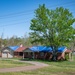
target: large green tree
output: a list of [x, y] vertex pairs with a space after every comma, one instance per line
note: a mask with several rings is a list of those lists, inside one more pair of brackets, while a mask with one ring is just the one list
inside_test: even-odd
[[32, 31], [30, 34], [33, 42], [39, 42], [44, 45], [57, 47], [63, 45], [67, 45], [75, 36], [74, 37], [75, 33], [75, 30], [72, 25], [74, 24], [75, 20], [75, 19], [72, 14], [73, 13], [70, 13], [68, 9], [61, 7], [57, 8], [54, 10], [47, 9], [44, 4], [42, 5], [40, 5], [39, 8], [38, 7], [36, 11], [35, 9], [35, 17], [31, 20], [31, 24], [30, 28]]

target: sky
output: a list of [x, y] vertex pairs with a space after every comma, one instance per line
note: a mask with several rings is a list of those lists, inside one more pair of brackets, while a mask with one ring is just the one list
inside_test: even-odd
[[[34, 14], [35, 10], [39, 7], [39, 5], [45, 4], [45, 6], [49, 9], [55, 9], [57, 7], [61, 7], [61, 6], [65, 8], [69, 9], [70, 13], [71, 11], [73, 15], [75, 18], [75, 0], [0, 0], [0, 37], [5, 38], [9, 37], [7, 38], [9, 38], [13, 36], [22, 37], [25, 35], [26, 35], [28, 36], [31, 31], [29, 28], [30, 27], [31, 19], [33, 19], [35, 16], [35, 12]], [[75, 27], [75, 23], [73, 26]]]

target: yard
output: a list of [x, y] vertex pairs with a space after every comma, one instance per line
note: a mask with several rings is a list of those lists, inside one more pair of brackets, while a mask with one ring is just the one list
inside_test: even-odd
[[[0, 60], [0, 68], [8, 68], [17, 67], [30, 65], [31, 64], [21, 62], [9, 60], [8, 58], [8, 60], [2, 59], [4, 60]], [[16, 60], [16, 59], [15, 58], [15, 60]]]
[[[60, 62], [39, 61], [39, 62], [43, 62], [43, 63], [49, 64], [49, 66], [44, 68], [45, 68], [39, 69], [35, 71], [34, 69], [33, 71], [26, 71], [25, 73], [23, 70], [22, 72], [10, 72], [10, 73], [0, 73], [0, 75], [75, 75], [75, 60], [72, 61], [60, 61]], [[8, 62], [10, 63], [11, 61], [9, 61], [7, 62], [7, 61], [5, 61], [5, 64], [8, 64]], [[4, 64], [4, 62], [3, 61], [0, 62], [0, 66], [3, 63]], [[15, 64], [16, 66], [20, 64], [20, 66], [25, 64], [21, 64], [19, 63], [17, 65]], [[12, 65], [15, 63], [12, 63]], [[2, 63], [1, 62], [2, 62]], [[2, 66], [1, 67], [2, 67]], [[4, 66], [3, 67], [4, 67]]]

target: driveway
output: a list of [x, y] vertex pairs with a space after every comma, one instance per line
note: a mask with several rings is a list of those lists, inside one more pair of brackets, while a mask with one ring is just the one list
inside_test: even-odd
[[49, 66], [48, 65], [40, 62], [28, 61], [23, 61], [13, 60], [15, 61], [28, 63], [32, 64], [34, 65], [26, 66], [19, 67], [9, 68], [4, 68], [0, 69], [0, 73], [11, 72], [15, 72], [24, 71], [28, 71], [35, 70], [41, 68]]

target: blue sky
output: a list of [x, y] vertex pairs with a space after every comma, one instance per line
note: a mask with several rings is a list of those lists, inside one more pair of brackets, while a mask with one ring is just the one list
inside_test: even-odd
[[0, 0], [0, 38], [3, 34], [3, 38], [11, 37], [15, 35], [19, 37], [21, 37], [25, 35], [29, 35], [28, 34], [30, 31], [29, 26], [30, 28], [30, 22], [32, 18], [34, 18], [35, 13], [34, 15], [35, 8], [36, 10], [39, 6], [40, 3], [40, 5], [45, 4], [47, 8], [51, 9], [55, 9], [56, 7], [60, 7], [61, 6], [70, 10], [70, 13], [71, 11], [73, 15], [75, 18], [75, 0]]

